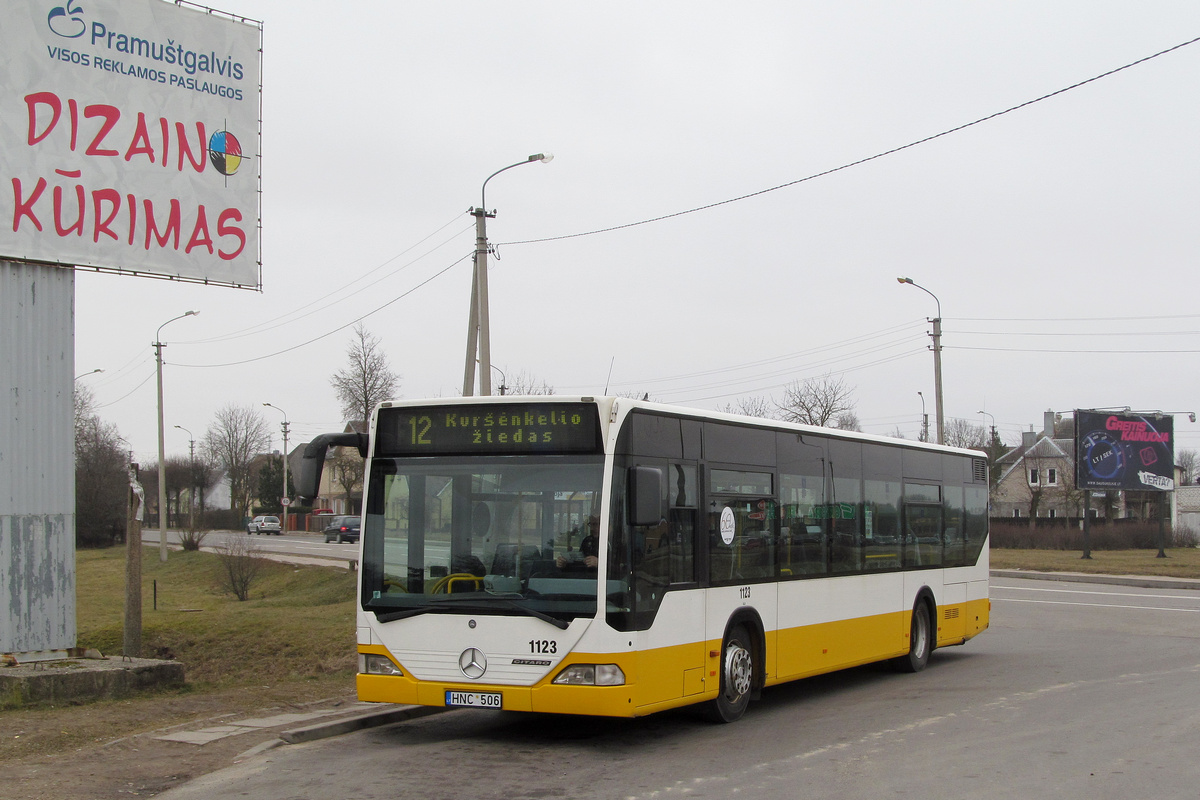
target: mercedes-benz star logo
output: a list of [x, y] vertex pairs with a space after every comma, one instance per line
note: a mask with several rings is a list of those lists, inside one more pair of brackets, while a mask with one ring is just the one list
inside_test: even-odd
[[486, 671], [487, 665], [486, 657], [483, 652], [475, 648], [469, 648], [460, 655], [458, 662], [460, 669], [465, 676], [471, 679], [477, 679], [483, 676]]

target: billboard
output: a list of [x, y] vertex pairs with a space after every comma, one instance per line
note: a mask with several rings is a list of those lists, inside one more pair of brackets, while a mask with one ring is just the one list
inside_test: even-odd
[[0, 0], [0, 203], [0, 257], [92, 267], [97, 269], [252, 288], [260, 287], [259, 184], [261, 25], [198, 7], [155, 0]]
[[1173, 416], [1076, 410], [1075, 415], [1076, 482], [1079, 489], [1141, 491], [1170, 491], [1174, 489]]

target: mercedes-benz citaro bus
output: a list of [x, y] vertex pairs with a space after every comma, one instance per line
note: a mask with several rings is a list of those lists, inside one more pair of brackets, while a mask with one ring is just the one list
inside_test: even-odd
[[328, 446], [356, 446], [366, 459], [357, 610], [358, 695], [363, 701], [628, 717], [704, 702], [715, 720], [736, 721], [766, 686], [887, 659], [904, 672], [922, 670], [934, 648], [963, 644], [988, 626], [988, 477], [985, 456], [974, 451], [611, 397], [530, 396], [385, 402], [377, 409], [368, 434], [323, 434], [306, 447], [298, 492], [315, 497]]

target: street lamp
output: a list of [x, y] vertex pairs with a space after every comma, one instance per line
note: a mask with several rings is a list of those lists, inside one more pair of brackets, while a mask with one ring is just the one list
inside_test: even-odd
[[926, 408], [922, 390], [917, 392], [921, 399], [922, 409], [922, 424], [920, 437], [920, 441], [924, 442], [928, 441], [928, 416], [926, 412]]
[[282, 534], [287, 534], [289, 521], [288, 508], [290, 504], [290, 500], [287, 489], [288, 483], [287, 479], [288, 473], [288, 446], [289, 424], [286, 412], [282, 409], [270, 403], [264, 402], [263, 406], [270, 407], [280, 411], [284, 417], [284, 421], [282, 425], [283, 439], [283, 491], [281, 497], [281, 502], [283, 509], [283, 518]]
[[165, 444], [164, 444], [162, 350], [164, 346], [161, 340], [161, 330], [169, 323], [188, 316], [198, 315], [199, 310], [189, 310], [183, 314], [168, 320], [158, 327], [153, 345], [156, 352], [157, 376], [158, 454], [158, 491], [160, 562], [167, 562], [167, 526], [165, 472]]
[[908, 284], [920, 289], [933, 297], [937, 305], [937, 316], [932, 320], [933, 328], [932, 334], [935, 372], [935, 408], [938, 442], [940, 444], [944, 444], [944, 422], [941, 361], [941, 319], [940, 300], [930, 291], [907, 277], [898, 277], [897, 281], [902, 284]]
[[506, 385], [506, 376], [504, 371], [492, 364], [492, 368], [501, 374], [500, 395], [505, 395], [508, 387]]
[[993, 442], [996, 440], [997, 436], [995, 421], [994, 415], [988, 412], [982, 410], [976, 413], [988, 416], [991, 420], [991, 441]]
[[75, 377], [74, 380], [77, 381], [84, 377], [94, 374], [99, 373], [103, 373], [105, 370], [101, 368], [97, 368], [95, 369], [84, 373]]
[[491, 396], [490, 327], [487, 275], [487, 254], [486, 219], [495, 216], [495, 211], [489, 213], [486, 209], [486, 184], [495, 176], [509, 169], [533, 162], [549, 163], [553, 158], [552, 154], [538, 153], [530, 156], [524, 161], [507, 166], [489, 176], [483, 183], [481, 191], [481, 203], [479, 207], [470, 209], [468, 213], [476, 217], [476, 248], [473, 272], [463, 389], [463, 396], [471, 396], [474, 391], [476, 358], [480, 365], [480, 396]]
[[177, 429], [184, 430], [189, 436], [189, 484], [189, 529], [195, 531], [195, 484], [194, 443], [194, 436], [190, 430], [180, 425], [173, 425]]

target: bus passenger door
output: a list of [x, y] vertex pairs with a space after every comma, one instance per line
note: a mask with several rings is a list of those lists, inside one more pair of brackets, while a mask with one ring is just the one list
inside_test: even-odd
[[704, 601], [697, 582], [696, 552], [698, 503], [696, 489], [696, 466], [688, 464], [673, 463], [664, 465], [666, 512], [655, 525], [637, 526], [631, 529], [632, 554], [635, 594], [639, 617], [650, 621], [637, 635], [638, 659], [636, 703], [639, 707], [669, 702], [704, 691], [705, 645]]
[[[778, 573], [780, 556], [780, 519], [778, 502], [771, 496], [731, 497], [714, 494], [709, 496], [708, 571], [709, 582], [707, 615], [710, 623], [709, 635], [718, 646], [726, 623], [742, 607], [751, 607], [763, 626], [765, 650], [763, 654], [763, 668], [768, 679], [777, 675], [777, 632], [779, 597]], [[771, 476], [764, 473], [763, 480], [770, 481]]]

